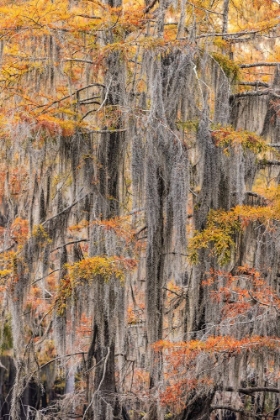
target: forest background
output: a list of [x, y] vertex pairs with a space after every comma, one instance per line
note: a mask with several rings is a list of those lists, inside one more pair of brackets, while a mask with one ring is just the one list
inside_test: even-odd
[[153, 0], [145, 3], [141, 0], [0, 0], [0, 365], [0, 419], [189, 420], [280, 419], [279, 375], [280, 307], [280, 190], [279, 186], [280, 83], [279, 4], [277, 0], [192, 0]]

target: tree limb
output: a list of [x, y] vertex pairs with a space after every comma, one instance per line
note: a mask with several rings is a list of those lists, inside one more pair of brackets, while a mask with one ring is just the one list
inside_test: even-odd
[[230, 95], [230, 99], [236, 98], [247, 97], [256, 96], [260, 96], [271, 95], [277, 98], [280, 98], [280, 95], [272, 91], [274, 90], [271, 89], [266, 89], [262, 90], [258, 90], [252, 91], [242, 92], [235, 94]]
[[252, 413], [251, 412], [247, 412], [241, 409], [234, 408], [230, 406], [220, 405], [214, 405], [216, 406], [211, 406], [210, 409], [211, 411], [220, 410], [226, 410], [242, 414], [243, 415], [252, 415]]
[[267, 67], [276, 66], [280, 66], [280, 62], [254, 62], [256, 63], [244, 64], [239, 65], [240, 68], [244, 68], [259, 67], [265, 66]]
[[48, 219], [44, 221], [41, 225], [43, 226], [45, 225], [52, 220], [60, 216], [65, 213], [69, 210], [87, 197], [87, 196], [92, 194], [93, 193], [88, 193], [81, 198], [77, 200], [60, 212]]
[[148, 4], [144, 10], [144, 13], [147, 14], [154, 6], [157, 2], [159, 0], [152, 0], [151, 3]]
[[274, 160], [268, 160], [264, 159], [259, 161], [259, 165], [264, 166], [262, 165], [266, 166], [264, 165], [278, 166], [280, 165], [280, 161]]
[[254, 34], [255, 34], [262, 31], [260, 30], [255, 30], [251, 31], [244, 31], [233, 33], [223, 33], [225, 32], [219, 33], [220, 32], [214, 33], [208, 33], [202, 34], [196, 37], [197, 39], [201, 38], [210, 37], [237, 37], [245, 35]]
[[66, 246], [71, 245], [82, 242], [89, 242], [89, 239], [80, 239], [78, 240], [72, 241], [59, 246], [50, 251], [50, 253], [52, 253], [59, 249], [64, 248]]
[[279, 388], [269, 387], [260, 387], [242, 388], [234, 389], [233, 387], [229, 387], [223, 390], [225, 391], [232, 392], [236, 392], [241, 393], [247, 395], [251, 395], [257, 392], [265, 392], [280, 393], [280, 389]]
[[265, 87], [269, 88], [270, 86], [269, 84], [261, 81], [256, 81], [254, 82], [239, 82], [238, 85], [248, 86]]

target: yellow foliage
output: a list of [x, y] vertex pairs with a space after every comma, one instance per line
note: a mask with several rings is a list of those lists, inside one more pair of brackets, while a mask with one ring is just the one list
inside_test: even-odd
[[113, 277], [121, 281], [125, 280], [124, 279], [124, 274], [125, 270], [132, 268], [135, 266], [134, 260], [121, 258], [116, 256], [112, 257], [102, 256], [96, 256], [92, 257], [89, 257], [82, 260], [73, 264], [67, 264], [66, 266], [69, 271], [70, 279], [78, 279], [93, 280], [96, 276], [101, 277], [105, 281], [109, 281]]
[[249, 224], [254, 222], [265, 223], [268, 229], [272, 225], [274, 220], [280, 220], [280, 205], [278, 201], [276, 201], [269, 206], [237, 206], [229, 211], [219, 210], [211, 210], [208, 217], [206, 228], [200, 232], [196, 231], [189, 242], [189, 257], [191, 262], [195, 264], [198, 262], [198, 250], [209, 247], [212, 249], [213, 255], [217, 256], [219, 261], [222, 265], [228, 262], [230, 258], [231, 252], [235, 244], [234, 238], [234, 234]]
[[67, 306], [67, 301], [75, 292], [76, 287], [83, 281], [92, 281], [97, 278], [99, 278], [106, 282], [113, 278], [123, 283], [125, 276], [125, 271], [134, 269], [136, 265], [135, 260], [123, 258], [115, 256], [114, 257], [102, 256], [95, 256], [86, 258], [78, 262], [71, 264], [66, 264], [65, 267], [68, 271], [68, 275], [63, 279], [61, 281], [56, 300], [56, 306], [59, 315], [63, 315]]
[[41, 245], [45, 245], [52, 242], [47, 232], [44, 227], [40, 224], [41, 225], [35, 225], [33, 228], [32, 232], [32, 236], [34, 236], [40, 244]]
[[217, 146], [222, 147], [225, 153], [228, 154], [230, 145], [231, 146], [235, 147], [241, 145], [244, 151], [249, 150], [257, 154], [275, 150], [269, 147], [264, 139], [256, 134], [245, 130], [235, 130], [230, 126], [223, 127], [218, 125], [211, 133], [213, 138]]

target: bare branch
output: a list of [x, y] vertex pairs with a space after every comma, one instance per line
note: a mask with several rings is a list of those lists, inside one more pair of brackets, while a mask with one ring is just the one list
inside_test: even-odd
[[246, 68], [257, 67], [261, 67], [265, 66], [267, 67], [276, 66], [280, 66], [280, 62], [254, 62], [256, 63], [244, 64], [239, 65], [240, 68]]
[[280, 165], [280, 161], [274, 160], [270, 160], [262, 159], [264, 160], [260, 160], [259, 163], [262, 166], [270, 165], [271, 166], [278, 166]]
[[80, 239], [78, 240], [72, 241], [64, 244], [57, 247], [51, 251], [49, 252], [51, 253], [55, 252], [57, 250], [65, 247], [66, 246], [71, 245], [82, 242], [89, 242], [89, 239]]
[[265, 392], [280, 393], [280, 389], [279, 388], [269, 387], [257, 387], [245, 388], [241, 388], [235, 389], [231, 387], [227, 387], [229, 388], [224, 389], [224, 391], [232, 392], [236, 392], [241, 393], [246, 395], [250, 395], [257, 392]]
[[259, 96], [272, 95], [273, 97], [280, 98], [280, 96], [271, 89], [266, 89], [262, 90], [250, 91], [245, 92], [241, 92], [236, 94], [230, 95], [230, 99], [235, 98], [248, 97], [255, 96]]
[[31, 284], [32, 285], [33, 285], [41, 280], [42, 280], [56, 272], [60, 271], [60, 269], [56, 269], [54, 270], [40, 278], [35, 279]]
[[89, 19], [95, 19], [93, 20], [99, 19], [103, 19], [100, 17], [91, 15], [79, 14], [76, 16], [83, 17]]
[[65, 58], [61, 61], [66, 62], [64, 61], [69, 62], [78, 62], [90, 64], [92, 64], [93, 65], [97, 63], [94, 63], [94, 62], [90, 60], [80, 59], [69, 58]]
[[211, 10], [204, 7], [200, 7], [191, 2], [186, 2], [190, 5], [195, 8], [206, 12], [209, 13], [215, 14], [220, 16], [224, 15], [222, 13]]
[[45, 108], [44, 109], [41, 114], [48, 110], [53, 106], [58, 104], [59, 103], [64, 101], [65, 100], [77, 95], [77, 93], [92, 87], [100, 87], [105, 88], [105, 86], [103, 84], [99, 83], [94, 83], [83, 87], [73, 92], [73, 93], [63, 97], [63, 98], [55, 100], [49, 104], [39, 105], [33, 108], [32, 111], [35, 110], [37, 110], [41, 108]]
[[231, 407], [231, 406], [220, 405], [210, 406], [211, 411], [220, 410], [226, 410], [242, 414], [246, 416], [247, 415], [252, 415], [251, 411], [246, 413], [244, 410]]
[[81, 198], [77, 200], [63, 210], [57, 214], [46, 220], [42, 223], [42, 226], [46, 225], [47, 223], [56, 218], [60, 216], [70, 210], [76, 205], [87, 197], [87, 196], [92, 194], [93, 193], [89, 193], [87, 194]]
[[270, 86], [269, 84], [261, 81], [256, 81], [254, 82], [239, 82], [238, 85], [248, 86], [265, 87], [269, 88]]
[[149, 3], [146, 7], [144, 11], [145, 14], [149, 12], [154, 6], [157, 2], [159, 0], [152, 0], [151, 3]]
[[119, 129], [105, 130], [89, 130], [88, 133], [110, 133], [121, 132], [125, 132], [128, 130], [124, 128], [123, 129]]
[[69, 354], [62, 356], [58, 356], [50, 360], [44, 364], [40, 366], [39, 365], [39, 369], [41, 369], [58, 360], [66, 358], [71, 357], [78, 355], [83, 355], [87, 353], [83, 352], [78, 352], [76, 353]]
[[261, 32], [261, 30], [255, 30], [251, 31], [244, 31], [233, 33], [224, 33], [226, 32], [218, 33], [220, 32], [212, 33], [208, 33], [202, 34], [196, 37], [198, 39], [208, 37], [239, 37], [244, 35], [255, 34]]

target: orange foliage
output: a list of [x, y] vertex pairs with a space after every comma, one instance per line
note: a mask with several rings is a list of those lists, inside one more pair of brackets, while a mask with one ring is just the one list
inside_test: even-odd
[[[266, 281], [262, 278], [260, 273], [256, 270], [247, 266], [239, 267], [236, 275], [221, 271], [212, 271], [204, 285], [210, 288], [218, 284], [218, 288], [210, 289], [210, 294], [214, 301], [221, 302], [224, 304], [221, 312], [223, 319], [229, 318], [233, 318], [241, 314], [245, 315], [252, 306], [258, 305], [259, 316], [263, 313], [268, 306], [280, 310], [280, 299], [279, 297], [272, 287], [268, 286]], [[219, 279], [223, 279], [224, 286], [219, 286]]]
[[17, 217], [13, 222], [11, 226], [11, 236], [15, 241], [16, 242], [21, 245], [27, 240], [29, 232], [29, 224], [27, 220], [19, 217]]
[[231, 336], [211, 336], [203, 340], [194, 340], [178, 342], [173, 342], [166, 340], [161, 340], [153, 345], [154, 351], [162, 353], [163, 361], [165, 367], [165, 385], [164, 389], [161, 393], [161, 402], [169, 407], [174, 412], [179, 413], [185, 405], [188, 395], [193, 389], [206, 388], [211, 388], [212, 384], [211, 378], [207, 377], [207, 372], [198, 376], [194, 370], [202, 356], [207, 357], [207, 369], [210, 371], [216, 367], [218, 355], [226, 355], [230, 358], [242, 352], [261, 352], [265, 353], [270, 350], [277, 351], [279, 341], [277, 337], [249, 336], [243, 338], [239, 340]]

